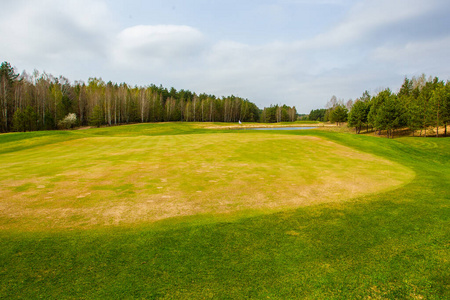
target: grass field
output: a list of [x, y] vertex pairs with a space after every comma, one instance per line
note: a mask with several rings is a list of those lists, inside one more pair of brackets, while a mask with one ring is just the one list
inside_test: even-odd
[[296, 131], [240, 131], [221, 129], [220, 124], [167, 123], [163, 124], [145, 124], [84, 130], [4, 134], [0, 138], [0, 298], [87, 298], [163, 298], [167, 299], [202, 298], [237, 299], [241, 298], [378, 299], [447, 299], [450, 295], [450, 174], [450, 139], [416, 138], [387, 139], [318, 130]]

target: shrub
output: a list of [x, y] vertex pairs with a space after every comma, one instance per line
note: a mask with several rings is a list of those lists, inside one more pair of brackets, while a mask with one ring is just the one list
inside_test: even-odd
[[73, 127], [76, 123], [77, 119], [77, 117], [75, 113], [69, 113], [64, 119], [59, 121], [58, 124], [59, 127], [63, 129], [69, 129]]

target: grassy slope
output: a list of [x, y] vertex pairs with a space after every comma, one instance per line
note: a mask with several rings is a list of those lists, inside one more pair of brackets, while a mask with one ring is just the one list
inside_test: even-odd
[[[230, 299], [249, 297], [264, 298], [339, 298], [343, 299], [371, 297], [376, 298], [445, 299], [450, 296], [450, 233], [449, 229], [450, 211], [449, 139], [402, 138], [394, 140], [316, 131], [303, 131], [289, 134], [320, 136], [357, 149], [391, 159], [413, 169], [417, 175], [414, 181], [399, 189], [381, 194], [361, 197], [351, 202], [324, 204], [231, 222], [181, 226], [177, 228], [159, 231], [144, 228], [48, 233], [0, 233], [0, 298], [35, 298], [39, 297], [68, 298], [207, 298], [212, 297]], [[63, 138], [77, 138], [85, 133], [71, 132]], [[98, 129], [95, 134], [111, 134], [106, 130]], [[186, 126], [183, 131], [195, 133], [191, 126]], [[168, 132], [177, 132], [178, 124]], [[127, 128], [120, 128], [125, 135]]]

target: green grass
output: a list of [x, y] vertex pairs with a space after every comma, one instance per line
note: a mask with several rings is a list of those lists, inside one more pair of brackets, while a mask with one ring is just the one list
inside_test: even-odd
[[[184, 149], [180, 163], [187, 157], [198, 159], [193, 153], [204, 155], [197, 163], [207, 162], [218, 149], [218, 143], [227, 149], [235, 149], [230, 157], [219, 162], [228, 166], [266, 161], [268, 165], [275, 166], [283, 155], [282, 167], [287, 168], [291, 164], [310, 171], [300, 177], [304, 180], [315, 180], [319, 177], [313, 169], [295, 159], [299, 153], [291, 144], [311, 136], [335, 143], [342, 150], [329, 154], [344, 161], [335, 169], [356, 168], [357, 162], [345, 158], [345, 154], [364, 155], [380, 163], [365, 170], [380, 174], [390, 168], [406, 172], [412, 170], [415, 176], [412, 180], [407, 175], [402, 185], [349, 199], [347, 195], [339, 195], [330, 202], [282, 209], [274, 213], [256, 214], [244, 211], [234, 218], [217, 218], [214, 212], [163, 220], [156, 224], [143, 222], [136, 226], [100, 226], [87, 229], [78, 225], [69, 230], [37, 223], [31, 218], [8, 219], [8, 227], [0, 232], [0, 298], [10, 299], [51, 298], [95, 298], [232, 299], [253, 298], [286, 299], [295, 298], [318, 299], [448, 299], [450, 295], [450, 173], [450, 139], [412, 138], [387, 139], [315, 130], [294, 132], [247, 132], [213, 131], [204, 129], [200, 124], [171, 124], [139, 125], [81, 131], [0, 135], [2, 167], [8, 162], [8, 168], [3, 167], [2, 190], [8, 178], [3, 174], [15, 171], [22, 182], [11, 193], [32, 198], [48, 189], [55, 189], [62, 182], [70, 181], [70, 171], [61, 163], [53, 163], [66, 155], [66, 163], [75, 154], [73, 169], [97, 171], [101, 149], [88, 147], [92, 141], [102, 141], [105, 153], [114, 145], [124, 150], [119, 138], [139, 139], [148, 147], [157, 137], [160, 144], [151, 149], [151, 154], [165, 143], [173, 143], [176, 155], [181, 149], [177, 145], [190, 145], [193, 152]], [[121, 178], [120, 172], [99, 185], [96, 178], [91, 192], [108, 192], [113, 202], [125, 198], [138, 202], [129, 192], [136, 192], [136, 186]], [[328, 146], [311, 139], [320, 156], [311, 155], [311, 165], [325, 173], [332, 160], [327, 160]], [[103, 166], [124, 168], [127, 158], [103, 156]], [[22, 173], [27, 167], [13, 161], [15, 156], [39, 166], [31, 176]], [[96, 205], [102, 199], [96, 198], [90, 203], [86, 195], [79, 204], [84, 208]], [[41, 198], [35, 205], [49, 209], [58, 204]], [[81, 224], [83, 216], [74, 214], [67, 222]], [[53, 161], [45, 165], [39, 153], [49, 153]], [[366, 179], [362, 176], [342, 178], [354, 183]], [[269, 173], [259, 164], [254, 164], [255, 171]], [[48, 230], [32, 230], [25, 225], [31, 224]], [[47, 182], [27, 182], [31, 177], [40, 178]], [[286, 182], [272, 182], [269, 187], [276, 188]], [[298, 151], [307, 153], [308, 146], [303, 144]], [[252, 151], [261, 156], [247, 155], [241, 150]], [[85, 146], [68, 151], [75, 143]], [[180, 191], [187, 191], [192, 184], [180, 187]], [[75, 204], [62, 197], [64, 205]], [[193, 182], [197, 184], [202, 177], [192, 177]], [[136, 151], [140, 148], [132, 143], [130, 147]], [[68, 172], [63, 179], [55, 175]], [[81, 162], [77, 154], [88, 158]], [[136, 153], [136, 163], [143, 159]], [[394, 162], [383, 167], [385, 160]], [[258, 142], [267, 147], [257, 148]], [[251, 176], [242, 171], [240, 176]], [[386, 181], [396, 179], [384, 176]], [[245, 145], [246, 140], [255, 143]]]
[[[3, 154], [0, 159], [4, 171], [0, 175], [0, 204], [5, 207], [0, 217], [0, 229], [10, 229], [44, 231], [59, 229], [89, 229], [105, 226], [136, 226], [162, 220], [187, 216], [218, 217], [226, 218], [251, 214], [273, 212], [296, 207], [327, 202], [342, 201], [369, 193], [374, 193], [395, 188], [412, 180], [414, 172], [407, 167], [318, 138], [283, 134], [245, 133], [237, 130], [218, 133], [198, 130], [196, 134], [175, 134], [174, 126], [180, 126], [186, 133], [190, 127], [177, 124], [132, 125], [131, 126], [99, 129], [61, 137], [58, 143], [51, 134], [48, 145], [41, 144], [46, 139], [39, 136], [39, 146]], [[171, 136], [164, 133], [171, 129]]]

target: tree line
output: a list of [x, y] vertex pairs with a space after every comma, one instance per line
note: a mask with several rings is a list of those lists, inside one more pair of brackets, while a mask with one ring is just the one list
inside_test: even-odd
[[331, 122], [339, 124], [347, 121], [348, 113], [352, 106], [354, 102], [350, 99], [344, 104], [344, 100], [338, 100], [336, 96], [333, 95], [326, 105], [326, 108], [319, 109], [315, 109], [311, 110], [310, 114], [309, 114], [307, 119], [311, 121]]
[[169, 89], [152, 84], [147, 86], [131, 86], [125, 83], [118, 84], [110, 81], [106, 83], [100, 78], [89, 78], [88, 82], [76, 81], [72, 83], [66, 78], [62, 76], [57, 77], [35, 70], [32, 74], [28, 74], [24, 71], [21, 75], [17, 74], [14, 68], [7, 62], [3, 62], [0, 67], [0, 132], [19, 131], [48, 130], [90, 125], [95, 126], [133, 123], [177, 121], [196, 122], [281, 122], [296, 119], [297, 113], [294, 107], [276, 105], [262, 110], [249, 100], [234, 96], [218, 97], [204, 93], [198, 95], [188, 90], [177, 90], [173, 87]]
[[295, 106], [294, 107], [290, 107], [286, 105], [272, 105], [269, 107], [265, 107], [261, 113], [260, 120], [264, 123], [269, 123], [288, 122], [292, 122], [296, 121], [298, 116], [297, 113]]
[[445, 137], [447, 134], [447, 126], [450, 121], [450, 81], [445, 82], [436, 77], [429, 77], [423, 76], [405, 79], [398, 93], [393, 93], [388, 87], [372, 97], [366, 90], [362, 96], [354, 101], [349, 100], [346, 104], [341, 100], [337, 100], [334, 96], [327, 104], [327, 108], [323, 109], [312, 110], [309, 116], [310, 120], [328, 121], [337, 123], [348, 122], [348, 126], [354, 128], [356, 133], [360, 133], [362, 129], [368, 130], [376, 130], [380, 134], [385, 131], [387, 137], [393, 137], [396, 130], [408, 130], [414, 135], [426, 136], [432, 131], [434, 135], [439, 136], [439, 129], [443, 127]]

